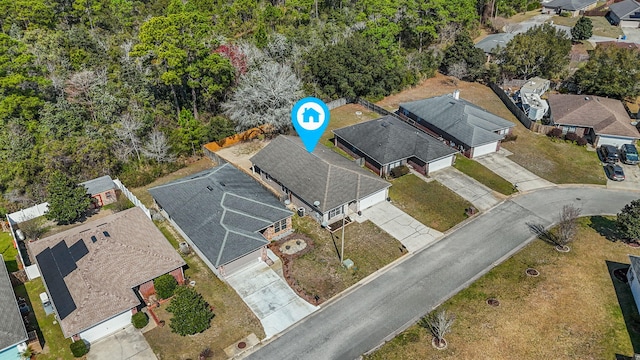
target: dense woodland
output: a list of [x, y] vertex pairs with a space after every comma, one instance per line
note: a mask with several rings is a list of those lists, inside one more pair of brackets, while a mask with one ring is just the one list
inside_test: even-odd
[[[0, 188], [3, 212], [45, 200], [48, 181], [57, 170], [79, 182], [107, 174], [121, 179], [127, 186], [139, 186], [179, 166], [184, 158], [200, 151], [201, 145], [262, 123], [271, 124], [274, 131], [287, 131], [291, 105], [304, 94], [329, 99], [360, 96], [375, 100], [433, 75], [437, 69], [468, 79], [495, 78], [505, 73], [515, 76], [556, 73], [558, 69], [534, 69], [523, 75], [518, 65], [498, 70], [497, 65], [487, 67], [469, 38], [497, 14], [506, 16], [540, 6], [529, 0], [434, 0], [367, 0], [361, 1], [313, 0], [232, 1], [204, 0], [0, 0], [1, 23], [0, 46]], [[553, 46], [568, 52], [570, 39], [551, 39]], [[569, 64], [563, 59], [548, 65]], [[552, 59], [548, 49], [541, 59]]]

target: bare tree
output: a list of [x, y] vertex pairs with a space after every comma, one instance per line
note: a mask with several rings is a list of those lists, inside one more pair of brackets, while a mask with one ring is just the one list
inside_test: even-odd
[[114, 130], [117, 137], [120, 141], [120, 145], [116, 150], [116, 155], [123, 160], [128, 159], [131, 155], [135, 154], [139, 162], [140, 160], [141, 142], [138, 136], [138, 132], [143, 125], [141, 121], [135, 118], [128, 113], [121, 116], [120, 121], [114, 125]]
[[574, 240], [575, 235], [577, 231], [577, 220], [582, 210], [570, 204], [568, 205], [564, 205], [559, 215], [559, 223], [557, 227], [557, 236], [559, 244], [564, 248], [570, 242]]
[[453, 64], [447, 69], [448, 75], [452, 76], [453, 78], [454, 85], [458, 85], [458, 80], [462, 80], [466, 77], [468, 76], [468, 67], [465, 61], [460, 61], [462, 62], [455, 63]]
[[148, 140], [144, 145], [142, 149], [142, 153], [149, 158], [159, 162], [168, 162], [173, 161], [173, 157], [170, 153], [170, 146], [167, 142], [165, 135], [160, 130], [154, 129], [151, 133]]
[[440, 348], [445, 347], [446, 345], [446, 341], [444, 338], [445, 335], [450, 332], [454, 322], [455, 322], [455, 315], [449, 313], [445, 310], [439, 310], [441, 311], [431, 313], [424, 317], [420, 320], [419, 325], [425, 328], [431, 332], [435, 339], [435, 345]]
[[94, 107], [95, 96], [99, 93], [98, 89], [105, 85], [107, 81], [106, 74], [106, 70], [90, 71], [92, 70], [85, 70], [72, 74], [71, 76], [65, 83], [65, 88], [64, 90], [67, 95], [67, 100], [71, 103], [78, 103], [88, 107], [94, 121], [97, 120]]

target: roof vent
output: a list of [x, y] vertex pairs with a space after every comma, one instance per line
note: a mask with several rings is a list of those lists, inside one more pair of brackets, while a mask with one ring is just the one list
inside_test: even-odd
[[220, 185], [224, 187], [225, 186], [227, 185], [223, 182], [219, 182]]
[[91, 240], [93, 244], [94, 243], [98, 241], [97, 240], [96, 236], [91, 236]]
[[103, 231], [103, 235], [106, 237], [110, 237], [110, 235], [108, 231]]
[[317, 207], [321, 206], [320, 205], [320, 201], [314, 201], [313, 205]]
[[455, 100], [459, 100], [459, 96], [460, 92], [457, 88], [456, 91], [455, 89], [453, 93], [453, 97]]
[[209, 185], [206, 186], [206, 187], [209, 191], [213, 191], [213, 188]]
[[587, 101], [589, 100], [589, 97], [587, 97], [583, 98]]

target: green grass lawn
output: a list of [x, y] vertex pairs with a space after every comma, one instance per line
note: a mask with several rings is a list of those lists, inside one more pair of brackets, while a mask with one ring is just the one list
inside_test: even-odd
[[[591, 19], [593, 27], [593, 35], [614, 38], [614, 39], [623, 34], [623, 33], [620, 27], [611, 25], [605, 17], [601, 16], [602, 17], [586, 17]], [[554, 24], [565, 26], [573, 27], [579, 19], [581, 17], [571, 17], [553, 16], [550, 21], [553, 21]]]
[[428, 183], [422, 180], [413, 174], [409, 174], [393, 180], [389, 193], [394, 205], [401, 209], [414, 218], [423, 224], [427, 226], [442, 232], [447, 230], [466, 219], [465, 209], [473, 205], [436, 181], [432, 181]]
[[456, 157], [456, 161], [454, 165], [455, 168], [469, 176], [493, 190], [506, 195], [510, 195], [517, 191], [511, 183], [491, 171], [481, 164], [458, 154]]
[[326, 144], [328, 140], [333, 138], [332, 130], [352, 125], [369, 120], [380, 118], [382, 116], [370, 110], [369, 110], [358, 104], [348, 104], [331, 110], [330, 121], [321, 138], [320, 143]]
[[7, 268], [8, 272], [13, 272], [18, 270], [18, 263], [16, 259], [17, 254], [17, 250], [14, 246], [13, 242], [13, 238], [9, 232], [0, 232], [0, 252], [4, 259], [5, 264]]
[[[365, 359], [610, 359], [627, 358], [640, 350], [640, 319], [629, 286], [612, 276], [612, 269], [628, 267], [628, 254], [640, 255], [640, 250], [631, 248], [622, 243], [609, 241], [597, 231], [603, 232], [603, 227], [612, 226], [613, 221], [598, 217], [581, 219], [578, 233], [569, 253], [560, 253], [547, 243], [537, 240], [438, 307], [457, 316], [451, 333], [445, 336], [449, 348], [438, 352], [431, 345], [431, 334], [415, 324]], [[524, 272], [531, 266], [540, 272], [539, 277], [529, 277]], [[486, 304], [488, 297], [500, 300], [500, 306], [493, 307]]]

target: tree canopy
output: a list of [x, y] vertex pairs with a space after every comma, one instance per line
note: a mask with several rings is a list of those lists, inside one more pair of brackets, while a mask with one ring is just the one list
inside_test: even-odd
[[632, 241], [636, 241], [640, 240], [640, 200], [635, 200], [625, 206], [617, 215], [617, 220], [616, 220], [618, 229], [622, 236], [627, 240]]
[[588, 39], [592, 36], [593, 25], [591, 19], [583, 16], [577, 22], [571, 30], [572, 40], [575, 41], [580, 41]]
[[633, 98], [640, 95], [640, 53], [634, 49], [624, 48], [620, 48], [614, 45], [599, 45], [590, 55], [589, 59], [585, 65], [576, 71], [574, 78], [578, 87], [582, 92], [590, 94], [612, 97], [622, 100], [626, 98]]
[[88, 209], [91, 200], [84, 187], [79, 185], [70, 177], [60, 171], [56, 171], [51, 176], [47, 188], [47, 199], [49, 206], [46, 215], [47, 219], [55, 220], [60, 224], [67, 224], [72, 223], [81, 218]]

